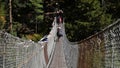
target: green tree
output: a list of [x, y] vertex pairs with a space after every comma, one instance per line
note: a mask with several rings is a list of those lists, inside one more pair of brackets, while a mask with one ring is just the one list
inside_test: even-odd
[[5, 4], [5, 2], [1, 1], [0, 2], [0, 29], [3, 29], [5, 25], [6, 21], [5, 17], [6, 17]]
[[36, 19], [42, 21], [43, 21], [43, 11], [44, 13], [43, 6], [43, 1], [41, 0], [30, 0], [30, 1], [32, 4], [34, 8], [34, 10], [36, 14]]
[[[42, 0], [23, 0], [25, 1], [17, 0], [13, 0], [12, 4], [13, 6], [13, 14], [14, 12], [13, 16], [14, 22], [16, 22], [20, 23], [26, 27], [24, 28], [28, 28], [29, 30], [27, 31], [32, 30], [37, 33], [43, 32], [40, 30], [42, 30], [41, 23], [43, 23], [43, 10], [44, 12], [43, 8], [43, 4]], [[24, 27], [22, 25], [18, 30]]]
[[114, 20], [118, 20], [116, 19], [120, 18], [120, 9], [119, 11], [120, 5], [120, 0], [105, 0], [104, 2], [106, 9], [106, 13], [108, 13], [112, 15], [112, 19]]
[[109, 24], [110, 24], [111, 20], [111, 15], [106, 13], [106, 11], [105, 13], [103, 6], [102, 8], [99, 0], [77, 0], [79, 1], [73, 0], [74, 1], [65, 0], [65, 6], [64, 10], [66, 22], [66, 30], [68, 38], [72, 41], [77, 41], [85, 38], [99, 31], [103, 28]]

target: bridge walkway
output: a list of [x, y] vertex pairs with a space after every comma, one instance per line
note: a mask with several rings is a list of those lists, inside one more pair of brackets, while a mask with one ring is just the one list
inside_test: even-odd
[[63, 50], [64, 52], [63, 47], [62, 43], [63, 44], [62, 42], [62, 38], [60, 38], [60, 40], [56, 42], [55, 51], [53, 57], [53, 59], [49, 67], [50, 68], [67, 68], [67, 67], [64, 54]]

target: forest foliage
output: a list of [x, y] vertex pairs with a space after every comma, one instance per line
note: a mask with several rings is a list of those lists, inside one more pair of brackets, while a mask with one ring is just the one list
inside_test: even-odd
[[[120, 5], [120, 1], [118, 0], [43, 0], [13, 0], [11, 1], [12, 7], [12, 28], [13, 32], [12, 34], [21, 38], [25, 38], [35, 40], [33, 41], [37, 41], [46, 34], [48, 34], [51, 28], [52, 23], [54, 16], [55, 15], [45, 15], [45, 13], [49, 12], [53, 12], [55, 9], [56, 8], [55, 4], [57, 3], [60, 5], [58, 7], [64, 11], [64, 15], [66, 32], [67, 36], [70, 41], [78, 41], [84, 39], [89, 36], [96, 33], [96, 32], [100, 31], [107, 26], [120, 17], [120, 9], [119, 11]], [[0, 28], [1, 30], [5, 30], [8, 32], [10, 32], [9, 28], [10, 26], [10, 19], [9, 10], [10, 10], [9, 6], [10, 0], [0, 0]]]

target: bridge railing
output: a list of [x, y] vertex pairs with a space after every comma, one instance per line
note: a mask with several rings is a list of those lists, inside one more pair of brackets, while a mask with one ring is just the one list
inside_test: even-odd
[[79, 56], [78, 53], [79, 55], [78, 51], [78, 47], [77, 43], [73, 42], [71, 42], [67, 39], [65, 31], [64, 24], [63, 25], [63, 44], [64, 52], [66, 63], [68, 68], [77, 68], [78, 56]]
[[30, 40], [24, 40], [17, 37], [15, 37], [3, 31], [0, 31], [0, 68], [47, 68], [49, 65], [51, 61], [52, 56], [54, 51], [55, 45], [55, 41], [54, 41], [56, 38], [56, 18], [53, 23], [53, 25], [52, 29], [50, 33], [47, 37], [48, 40], [46, 41], [39, 41], [39, 43], [36, 43]]
[[[38, 59], [38, 56], [40, 61], [43, 60], [39, 57], [42, 55], [37, 54], [41, 52], [38, 52], [38, 48], [41, 48], [41, 45], [35, 44], [34, 42], [25, 40], [22, 40], [7, 33], [1, 32], [0, 33], [0, 57], [1, 55], [0, 60], [0, 64], [1, 62], [0, 68], [20, 68], [24, 67], [27, 68], [28, 65], [32, 65], [31, 66], [30, 68], [34, 68], [33, 67], [38, 65], [34, 64], [35, 63], [37, 63], [37, 61], [33, 61], [33, 59]], [[35, 67], [37, 68], [39, 67]], [[33, 62], [30, 62], [31, 61]]]
[[120, 57], [119, 59], [120, 55], [120, 19], [118, 20], [106, 28], [102, 31], [92, 36], [88, 37], [88, 38], [83, 40], [79, 42], [79, 57], [78, 68], [120, 68]]

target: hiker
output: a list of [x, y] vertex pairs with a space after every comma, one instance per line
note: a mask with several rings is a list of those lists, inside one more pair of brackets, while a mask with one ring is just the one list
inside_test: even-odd
[[63, 23], [63, 11], [62, 10], [58, 10], [56, 13], [56, 17], [57, 21], [58, 24]]
[[61, 27], [59, 27], [57, 28], [57, 32], [58, 42], [60, 38], [61, 37], [63, 36], [62, 32]]
[[54, 15], [52, 16], [56, 17], [56, 21], [58, 25], [63, 22], [63, 11], [59, 8], [59, 4], [57, 2], [54, 6], [53, 4], [54, 8], [53, 6], [54, 10], [46, 13], [44, 14], [47, 16]]

